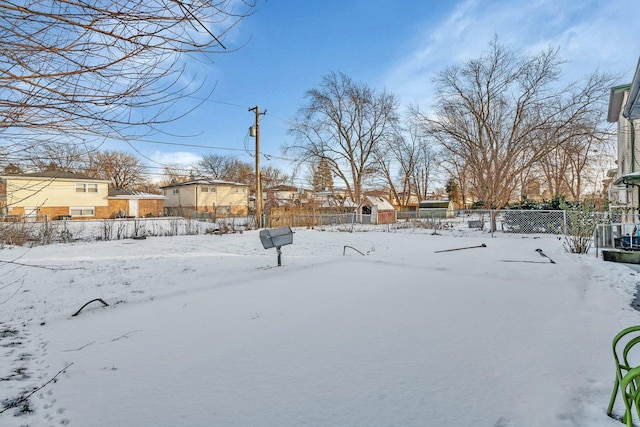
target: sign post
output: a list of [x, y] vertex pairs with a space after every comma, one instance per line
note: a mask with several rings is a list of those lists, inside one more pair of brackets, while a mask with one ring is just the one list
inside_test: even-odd
[[259, 235], [264, 249], [267, 249], [275, 247], [277, 251], [277, 265], [281, 267], [281, 246], [288, 245], [293, 243], [293, 232], [289, 226], [277, 228], [260, 230]]

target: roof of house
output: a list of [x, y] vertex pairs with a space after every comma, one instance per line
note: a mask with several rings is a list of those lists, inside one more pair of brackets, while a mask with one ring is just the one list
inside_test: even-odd
[[634, 76], [633, 80], [630, 86], [629, 96], [625, 105], [623, 112], [623, 116], [629, 120], [633, 120], [640, 119], [640, 60], [639, 60]]
[[122, 189], [108, 188], [108, 197], [114, 199], [166, 199], [166, 196], [158, 194], [154, 194], [136, 191], [126, 190]]
[[21, 179], [40, 178], [52, 179], [75, 180], [108, 181], [100, 178], [92, 177], [85, 175], [76, 173], [64, 171], [59, 171], [46, 171], [31, 173], [17, 174], [13, 174], [3, 175], [3, 178]]
[[211, 179], [197, 179], [199, 180], [185, 181], [187, 182], [174, 183], [159, 187], [162, 189], [167, 188], [186, 186], [195, 185], [218, 185], [241, 186], [248, 186], [248, 184], [241, 183], [221, 180]]
[[264, 191], [286, 191], [297, 192], [298, 188], [294, 186], [286, 185], [276, 185], [278, 186], [269, 187], [264, 189]]
[[623, 103], [624, 95], [625, 91], [629, 90], [631, 86], [630, 84], [625, 84], [623, 85], [616, 86], [610, 89], [610, 96], [608, 108], [607, 121], [611, 123], [617, 122], [623, 107]]
[[633, 172], [626, 174], [618, 178], [613, 181], [613, 185], [637, 185], [640, 181], [640, 172]]

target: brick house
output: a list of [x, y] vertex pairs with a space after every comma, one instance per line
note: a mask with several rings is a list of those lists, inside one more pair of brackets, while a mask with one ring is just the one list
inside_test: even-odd
[[218, 217], [245, 216], [249, 215], [248, 204], [248, 185], [241, 183], [219, 180], [202, 179], [177, 183], [161, 187], [163, 194], [166, 198], [164, 202], [164, 211], [166, 215], [191, 216], [195, 213], [208, 213]]
[[42, 172], [11, 175], [5, 175], [0, 177], [4, 185], [4, 192], [2, 196], [4, 204], [4, 214], [12, 218], [30, 220], [57, 219], [61, 217], [67, 217], [81, 219], [90, 219], [108, 217], [108, 189], [109, 181], [68, 172], [60, 171], [46, 171]]
[[125, 194], [109, 188], [110, 181], [69, 172], [59, 171], [47, 171], [43, 172], [0, 176], [0, 197], [5, 218], [28, 221], [66, 219], [105, 219], [117, 217], [123, 212], [134, 217], [151, 214], [156, 215], [163, 212], [163, 196], [139, 193]]

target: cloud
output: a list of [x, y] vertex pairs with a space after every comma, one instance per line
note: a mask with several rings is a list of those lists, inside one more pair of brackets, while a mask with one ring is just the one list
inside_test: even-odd
[[568, 62], [563, 68], [563, 77], [568, 80], [575, 80], [596, 70], [617, 73], [629, 73], [631, 78], [637, 62], [637, 53], [624, 46], [635, 47], [630, 41], [640, 40], [640, 27], [631, 24], [622, 25], [619, 17], [636, 15], [640, 5], [630, 0], [613, 0], [606, 2], [587, 0], [579, 2], [564, 0], [546, 0], [528, 1], [524, 0], [498, 1], [465, 0], [459, 3], [437, 21], [416, 35], [410, 45], [404, 47], [408, 52], [404, 59], [393, 64], [387, 71], [384, 81], [387, 88], [398, 95], [403, 103], [414, 103], [430, 107], [433, 94], [431, 80], [435, 73], [443, 70], [448, 66], [460, 64], [468, 59], [480, 56], [494, 36], [498, 36], [499, 42], [521, 54], [533, 54], [552, 47], [560, 49], [560, 56]]
[[155, 162], [159, 163], [159, 164], [177, 167], [187, 168], [194, 164], [198, 162], [202, 159], [201, 155], [191, 152], [182, 151], [172, 152], [164, 152], [156, 151], [150, 158]]

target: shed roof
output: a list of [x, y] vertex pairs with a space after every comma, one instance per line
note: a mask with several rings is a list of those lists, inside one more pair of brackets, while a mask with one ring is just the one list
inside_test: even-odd
[[451, 200], [423, 200], [419, 202], [419, 208], [424, 209], [434, 208], [447, 209], [451, 207], [453, 207], [453, 201]]
[[390, 210], [395, 210], [394, 206], [386, 199], [382, 197], [378, 196], [369, 196], [364, 197], [363, 201], [361, 202], [360, 206], [365, 206], [376, 207], [379, 211]]

